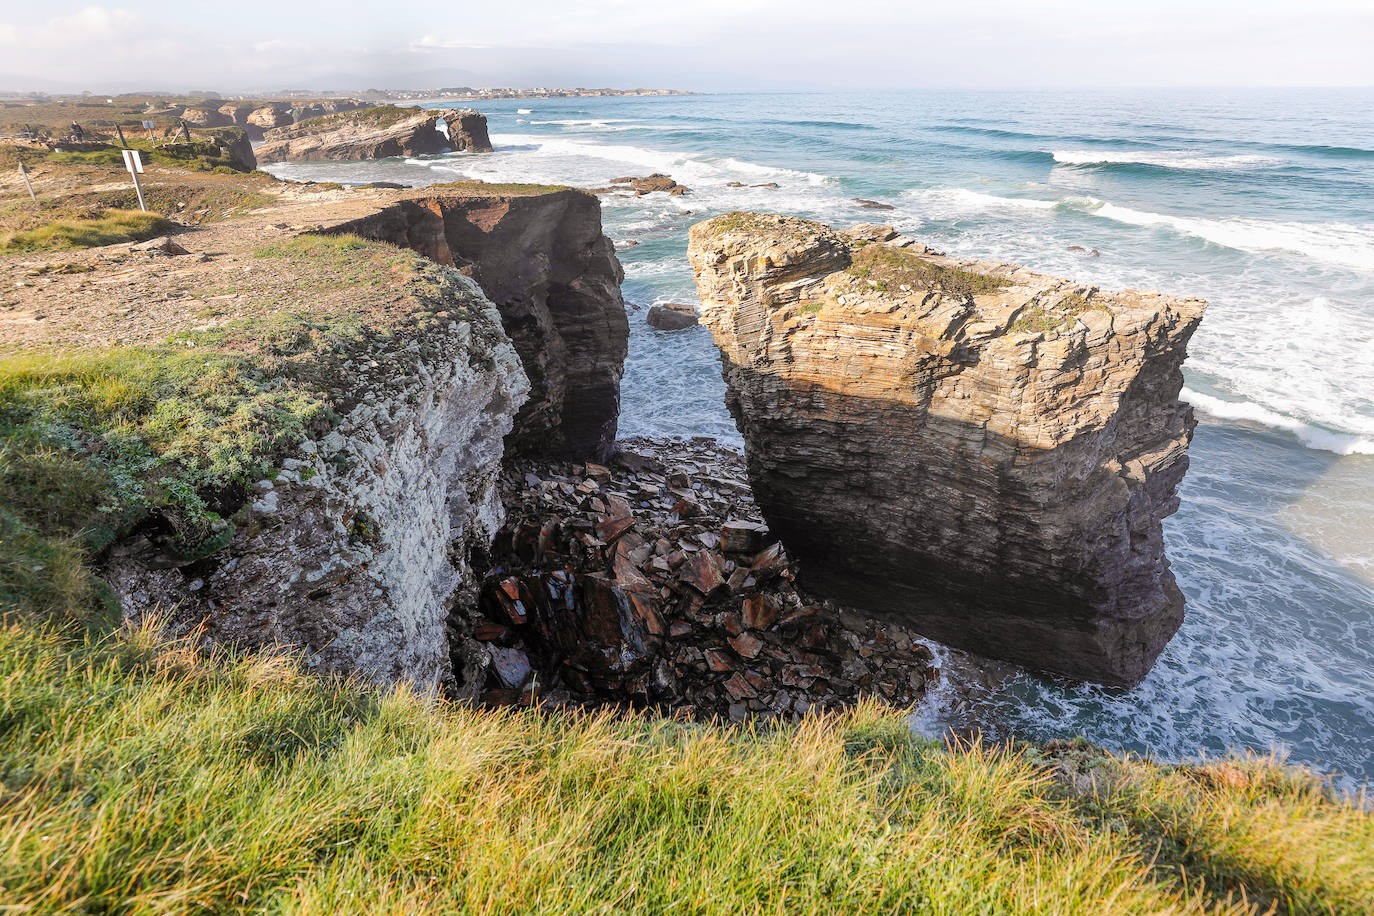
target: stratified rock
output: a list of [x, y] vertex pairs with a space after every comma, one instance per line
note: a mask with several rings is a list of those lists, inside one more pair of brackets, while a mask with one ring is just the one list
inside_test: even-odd
[[450, 136], [450, 146], [454, 151], [491, 152], [493, 148], [488, 133], [487, 121], [484, 115], [472, 109], [445, 112], [445, 116]]
[[624, 276], [611, 242], [603, 235], [597, 198], [577, 190], [486, 191], [480, 182], [425, 188], [378, 212], [331, 227], [331, 231], [351, 233], [411, 248], [442, 264], [455, 266], [475, 279], [496, 305], [529, 377], [532, 391], [517, 419], [507, 445], [513, 452], [603, 459], [614, 442], [620, 403], [620, 384], [628, 343], [628, 321], [619, 285]]
[[1161, 521], [1176, 509], [1194, 422], [1190, 406], [1179, 401], [1186, 344], [1202, 317], [1204, 302], [1144, 292], [1109, 293], [1013, 267], [914, 254], [915, 243], [883, 227], [848, 236], [801, 219], [735, 213], [692, 227], [690, 252], [706, 325], [721, 348], [729, 405], [746, 442], [750, 479], [769, 527], [801, 563], [803, 582], [833, 597], [909, 623], [923, 633], [974, 651], [1089, 680], [1129, 686], [1144, 676], [1183, 618], [1183, 601], [1165, 557]]
[[[429, 110], [381, 106], [373, 108], [335, 113], [302, 121], [289, 127], [278, 127], [265, 132], [263, 145], [257, 150], [258, 159], [263, 162], [373, 159], [396, 156], [410, 156], [439, 153], [448, 147], [490, 151], [484, 116], [469, 110]], [[436, 128], [441, 118], [448, 126], [449, 138]]]
[[693, 306], [674, 303], [665, 303], [652, 306], [648, 311], [646, 318], [647, 323], [658, 330], [671, 331], [681, 330], [695, 326], [699, 323], [697, 312]]
[[248, 126], [256, 127], [264, 131], [293, 124], [293, 120], [288, 107], [284, 105], [267, 105], [251, 111], [246, 120]]
[[[272, 479], [259, 480], [244, 505], [223, 528], [225, 542], [205, 549], [205, 556], [178, 556], [154, 534], [138, 534], [112, 547], [104, 575], [128, 618], [154, 615], [180, 633], [197, 628], [207, 640], [242, 647], [295, 646], [314, 670], [357, 675], [379, 682], [408, 681], [423, 689], [454, 687], [449, 621], [452, 603], [477, 599], [473, 557], [483, 557], [504, 516], [497, 485], [503, 454], [502, 440], [528, 387], [495, 309], [469, 279], [434, 265], [422, 265], [420, 277], [400, 282], [388, 307], [359, 315], [370, 335], [358, 335], [357, 352], [330, 353], [331, 361], [302, 352], [292, 370], [334, 375], [338, 424], [315, 431], [277, 469]], [[520, 654], [511, 653], [497, 670], [513, 681], [520, 674]]]
[[216, 109], [197, 107], [186, 108], [179, 117], [192, 127], [210, 127], [233, 126], [233, 118]]

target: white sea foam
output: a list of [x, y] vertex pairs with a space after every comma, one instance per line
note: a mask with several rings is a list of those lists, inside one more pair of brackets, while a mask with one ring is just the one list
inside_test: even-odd
[[1326, 430], [1282, 414], [1250, 401], [1229, 401], [1184, 387], [1181, 398], [1207, 414], [1222, 419], [1245, 421], [1292, 433], [1307, 447], [1336, 453], [1341, 455], [1374, 454], [1374, 438], [1364, 437]]
[[1088, 208], [1097, 215], [1123, 223], [1141, 226], [1165, 226], [1179, 232], [1235, 249], [1254, 252], [1288, 251], [1331, 264], [1361, 270], [1374, 270], [1374, 226], [1339, 223], [1320, 224], [1270, 221], [1246, 218], [1220, 219], [1185, 217], [1141, 211], [1110, 203]]
[[527, 122], [534, 125], [552, 125], [576, 127], [584, 127], [607, 128], [611, 125], [632, 123], [630, 119], [612, 118], [595, 119], [590, 117], [589, 119], [562, 119], [540, 120], [531, 119]]
[[654, 149], [626, 144], [601, 143], [591, 140], [523, 134], [499, 134], [491, 137], [494, 145], [535, 147], [542, 156], [579, 157], [622, 163], [671, 174], [679, 180], [690, 179], [710, 181], [745, 175], [765, 176], [770, 180], [826, 184], [834, 181], [827, 176], [799, 170], [764, 165], [726, 157], [705, 156]]
[[516, 110], [518, 114], [533, 114], [533, 109], [520, 108]]
[[1210, 155], [1203, 153], [1184, 151], [1110, 151], [1088, 150], [1055, 150], [1052, 154], [1056, 162], [1069, 165], [1136, 164], [1186, 170], [1239, 170], [1259, 168], [1280, 164], [1281, 160], [1270, 157], [1244, 154], [1232, 155]]
[[1002, 209], [1048, 211], [1060, 205], [1061, 201], [1029, 198], [1016, 198], [993, 195], [962, 188], [936, 188], [932, 189], [915, 189], [904, 192], [904, 196], [917, 202], [923, 215], [936, 218], [956, 216], [971, 212], [983, 212]]

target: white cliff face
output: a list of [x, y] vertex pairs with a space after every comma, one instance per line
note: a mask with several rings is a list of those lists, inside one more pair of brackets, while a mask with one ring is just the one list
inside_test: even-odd
[[452, 604], [477, 587], [469, 561], [475, 548], [484, 551], [504, 519], [497, 486], [505, 436], [530, 387], [493, 306], [470, 280], [454, 275], [451, 312], [440, 311], [419, 340], [396, 340], [394, 348], [359, 356], [340, 367], [337, 384], [349, 406], [338, 425], [320, 440], [303, 442], [298, 457], [286, 459], [273, 480], [260, 480], [251, 502], [236, 518], [239, 531], [202, 577], [190, 569], [159, 569], [133, 544], [116, 551], [107, 576], [129, 615], [169, 614], [178, 628], [203, 622], [207, 639], [256, 647], [279, 644], [301, 647], [310, 666], [320, 671], [355, 672], [378, 682], [409, 681], [426, 690], [454, 685], [446, 625]]

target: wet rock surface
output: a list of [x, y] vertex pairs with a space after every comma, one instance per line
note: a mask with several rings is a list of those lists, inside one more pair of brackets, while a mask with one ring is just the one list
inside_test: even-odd
[[593, 189], [592, 193], [603, 194], [612, 194], [617, 193], [627, 197], [626, 192], [632, 192], [634, 196], [644, 196], [651, 193], [662, 192], [674, 196], [680, 196], [690, 193], [690, 188], [680, 184], [670, 177], [661, 173], [655, 173], [649, 176], [641, 177], [628, 176], [611, 179], [611, 186]]
[[802, 564], [803, 581], [820, 592], [883, 614], [953, 646], [1084, 679], [1129, 686], [1142, 678], [1182, 621], [1183, 603], [1164, 552], [1161, 520], [1176, 509], [1194, 423], [1191, 407], [1178, 400], [1187, 342], [1201, 319], [1205, 303], [1147, 292], [1111, 293], [1016, 267], [944, 257], [887, 227], [863, 226], [844, 232], [796, 218], [736, 212], [693, 226], [690, 253], [701, 301], [701, 317], [721, 350], [729, 407], [745, 440], [753, 491], [773, 531]]
[[649, 308], [646, 318], [647, 323], [658, 330], [671, 331], [681, 330], [698, 325], [699, 321], [695, 308], [689, 305], [673, 303], [655, 304]]
[[741, 456], [707, 438], [684, 440], [638, 439], [625, 441], [610, 463], [508, 462], [503, 488], [508, 520], [495, 539], [476, 614], [457, 612], [450, 626], [460, 695], [490, 704], [566, 704], [617, 703], [670, 710], [687, 717], [799, 717], [812, 708], [842, 705], [869, 694], [900, 705], [914, 702], [937, 673], [929, 650], [907, 629], [848, 611], [798, 588], [794, 562], [768, 530], [751, 499]]

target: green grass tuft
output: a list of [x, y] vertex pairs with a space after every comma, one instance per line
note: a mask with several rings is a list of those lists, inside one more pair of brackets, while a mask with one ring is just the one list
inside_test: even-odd
[[1262, 761], [1173, 768], [1107, 758], [1092, 762], [1092, 788], [1071, 791], [1051, 774], [1080, 760], [977, 743], [947, 747], [912, 737], [901, 713], [869, 705], [777, 730], [691, 725], [647, 717], [482, 711], [306, 674], [281, 655], [204, 655], [145, 629], [84, 641], [29, 624], [0, 630], [0, 887], [15, 912], [352, 914], [356, 913], [1035, 914], [1365, 914], [1374, 893], [1374, 819], [1306, 777]]
[[0, 233], [0, 252], [22, 252], [55, 249], [87, 248], [124, 242], [146, 240], [165, 233], [174, 228], [175, 224], [156, 214], [137, 211], [111, 209], [90, 218], [57, 219], [30, 229]]
[[[206, 544], [223, 544], [231, 516], [242, 506], [251, 483], [269, 471], [275, 459], [308, 435], [325, 431], [334, 420], [320, 388], [294, 374], [287, 356], [195, 350], [184, 340], [162, 348], [114, 348], [96, 351], [58, 352], [37, 349], [0, 351], [0, 543], [0, 609], [79, 619], [99, 612], [90, 602], [100, 587], [83, 561], [147, 518], [159, 518], [173, 556], [192, 560], [205, 555]], [[309, 349], [316, 337], [300, 332], [280, 335], [293, 347]]]
[[848, 271], [851, 275], [868, 282], [870, 286], [887, 293], [899, 292], [904, 285], [910, 290], [932, 290], [942, 295], [964, 298], [995, 292], [1011, 284], [1007, 279], [940, 265], [912, 253], [878, 244], [854, 247], [852, 263]]

